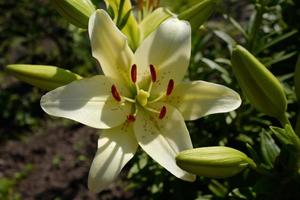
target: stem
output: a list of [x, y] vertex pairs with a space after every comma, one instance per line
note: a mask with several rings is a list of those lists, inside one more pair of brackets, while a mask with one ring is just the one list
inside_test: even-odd
[[261, 167], [255, 165], [251, 165], [250, 163], [250, 167], [258, 173], [269, 177], [273, 176], [273, 174], [265, 169]]
[[251, 30], [250, 31], [250, 37], [248, 45], [248, 47], [251, 53], [252, 52], [253, 52], [255, 44], [256, 39], [257, 37], [258, 31], [261, 25], [262, 19], [262, 18], [264, 11], [263, 7], [259, 4], [256, 4], [257, 13], [255, 15], [254, 23]]
[[283, 114], [279, 120], [281, 124], [281, 125], [285, 130], [285, 126], [288, 125], [292, 127], [290, 122], [286, 114], [287, 113], [283, 113]]
[[[297, 134], [292, 127], [290, 122], [286, 115], [284, 113], [282, 120], [280, 120], [281, 123], [283, 128], [286, 129], [286, 126], [289, 126], [292, 138], [291, 140], [292, 143], [299, 153], [300, 153], [300, 139], [298, 134], [297, 136]], [[299, 163], [300, 161], [300, 156], [299, 158]]]

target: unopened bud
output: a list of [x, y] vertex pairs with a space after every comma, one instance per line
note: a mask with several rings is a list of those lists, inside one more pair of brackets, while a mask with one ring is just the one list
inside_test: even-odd
[[20, 80], [37, 87], [45, 90], [48, 91], [52, 90], [56, 88], [67, 84], [73, 81], [81, 79], [82, 77], [68, 70], [63, 69], [53, 66], [39, 65], [19, 64], [15, 64], [13, 65], [9, 65], [6, 67], [6, 71], [11, 74], [13, 75]]
[[278, 79], [257, 59], [249, 52], [241, 46], [237, 45], [232, 52], [232, 56], [231, 61], [233, 70], [241, 88], [245, 95], [253, 106], [258, 110], [268, 115], [276, 118], [281, 121], [284, 119], [287, 106], [287, 102], [285, 94], [282, 86]]
[[240, 172], [244, 169], [250, 164], [251, 166], [255, 166], [255, 163], [248, 157], [243, 153], [235, 149], [227, 147], [221, 146], [217, 146], [213, 147], [205, 147], [188, 150], [183, 151], [176, 155], [176, 162], [179, 167], [189, 172], [202, 176], [213, 178], [225, 178], [233, 176]]
[[80, 28], [87, 29], [90, 15], [95, 11], [95, 8], [93, 4], [90, 0], [53, 0], [51, 1], [58, 13], [68, 20], [70, 23]]
[[197, 29], [211, 16], [215, 9], [218, 2], [218, 0], [200, 0], [200, 1], [188, 9], [184, 11], [178, 15], [178, 18], [182, 20], [186, 20], [189, 21], [192, 27], [192, 28]]

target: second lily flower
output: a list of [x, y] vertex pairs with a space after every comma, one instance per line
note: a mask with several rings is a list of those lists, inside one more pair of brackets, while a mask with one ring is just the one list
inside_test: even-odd
[[176, 165], [175, 158], [178, 152], [193, 148], [191, 140], [187, 129], [184, 120], [194, 120], [209, 114], [228, 112], [238, 108], [241, 102], [239, 95], [229, 88], [219, 85], [202, 81], [189, 82], [181, 83], [189, 63], [191, 47], [191, 30], [189, 24], [176, 18], [170, 18], [164, 22], [142, 42], [134, 54], [129, 47], [126, 38], [116, 26], [107, 13], [102, 10], [97, 10], [89, 19], [89, 32], [93, 55], [99, 62], [105, 75], [100, 75], [80, 80], [58, 88], [44, 95], [41, 100], [41, 105], [45, 112], [51, 115], [68, 118], [89, 126], [103, 130], [98, 141], [98, 149], [90, 170], [88, 184], [91, 191], [99, 192], [115, 179], [123, 167], [133, 156], [139, 146], [151, 157], [175, 176], [187, 181], [195, 181], [195, 176], [181, 169]]

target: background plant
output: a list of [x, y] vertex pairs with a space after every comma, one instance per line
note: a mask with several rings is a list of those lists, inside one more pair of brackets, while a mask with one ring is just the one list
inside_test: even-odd
[[[128, 189], [134, 190], [135, 196], [147, 199], [299, 199], [299, 174], [288, 174], [294, 171], [293, 150], [289, 145], [283, 145], [275, 136], [277, 132], [283, 130], [277, 128], [269, 129], [270, 125], [283, 128], [277, 120], [256, 110], [243, 95], [243, 105], [237, 110], [228, 114], [220, 114], [206, 117], [195, 122], [187, 122], [195, 147], [226, 145], [240, 150], [246, 153], [262, 165], [267, 172], [266, 175], [249, 170], [231, 178], [215, 180], [199, 176], [195, 183], [186, 183], [178, 180], [160, 167], [142, 152], [131, 161], [128, 167]], [[299, 17], [300, 4], [297, 0], [268, 0], [244, 1], [231, 0], [222, 2], [212, 17], [201, 28], [193, 30], [192, 57], [188, 73], [186, 78], [192, 80], [202, 79], [228, 86], [242, 94], [241, 90], [232, 72], [230, 59], [232, 50], [235, 44], [239, 43], [245, 47], [263, 63], [280, 81], [284, 88], [288, 103], [288, 116], [293, 127], [296, 123], [299, 108], [295, 92], [294, 74], [297, 57], [299, 53], [300, 35], [299, 30], [300, 26]], [[59, 16], [46, 0], [33, 3], [27, 0], [0, 3], [0, 9], [4, 15], [0, 18], [0, 56], [0, 63], [1, 67], [11, 63], [23, 63], [57, 65], [83, 75], [93, 74], [96, 65], [91, 56], [87, 33], [69, 24]], [[0, 105], [2, 112], [0, 134], [1, 139], [8, 141], [16, 138], [30, 137], [30, 135], [23, 136], [23, 133], [36, 127], [46, 119], [39, 106], [39, 98], [43, 92], [37, 89], [17, 81], [1, 71], [0, 76], [1, 87], [0, 100]], [[165, 0], [160, 2], [176, 13], [180, 13], [197, 0], [181, 1], [171, 1]], [[97, 5], [105, 5], [101, 1], [93, 1]]]

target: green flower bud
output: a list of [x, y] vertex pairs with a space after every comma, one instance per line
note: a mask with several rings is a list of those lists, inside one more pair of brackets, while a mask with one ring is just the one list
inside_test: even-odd
[[170, 17], [175, 15], [172, 12], [166, 8], [160, 8], [156, 9], [151, 13], [144, 18], [140, 24], [141, 38], [142, 36], [141, 41], [145, 38], [152, 32], [164, 21]]
[[188, 9], [179, 14], [178, 18], [180, 19], [189, 21], [192, 27], [192, 28], [197, 29], [209, 18], [214, 11], [218, 2], [218, 0], [198, 0], [200, 1]]
[[139, 26], [134, 16], [132, 9], [131, 1], [129, 0], [104, 0], [105, 3], [107, 7], [107, 10], [119, 29], [126, 35], [128, 39], [128, 43], [132, 50], [137, 50], [135, 49], [139, 46], [140, 40], [139, 30]]
[[240, 86], [245, 95], [253, 106], [258, 110], [268, 115], [276, 118], [283, 123], [286, 121], [285, 113], [287, 106], [287, 102], [285, 94], [282, 86], [278, 79], [257, 59], [249, 52], [241, 46], [237, 45], [233, 50], [231, 59], [232, 67]]
[[243, 153], [239, 151], [232, 148], [221, 146], [216, 146], [214, 147], [206, 147], [193, 149], [180, 152], [176, 157], [176, 162], [179, 167], [189, 172], [202, 176], [213, 178], [223, 178], [230, 177], [235, 175], [244, 169], [250, 164], [250, 165], [255, 167], [255, 163], [248, 157]]
[[54, 66], [38, 65], [19, 64], [16, 64], [12, 65], [8, 65], [5, 70], [9, 73], [13, 75], [20, 80], [37, 87], [48, 91], [67, 84], [73, 81], [81, 79], [82, 77], [68, 70], [65, 70]]
[[90, 15], [95, 11], [95, 8], [93, 4], [90, 0], [53, 0], [51, 1], [58, 13], [68, 20], [70, 23], [80, 28], [87, 29]]

